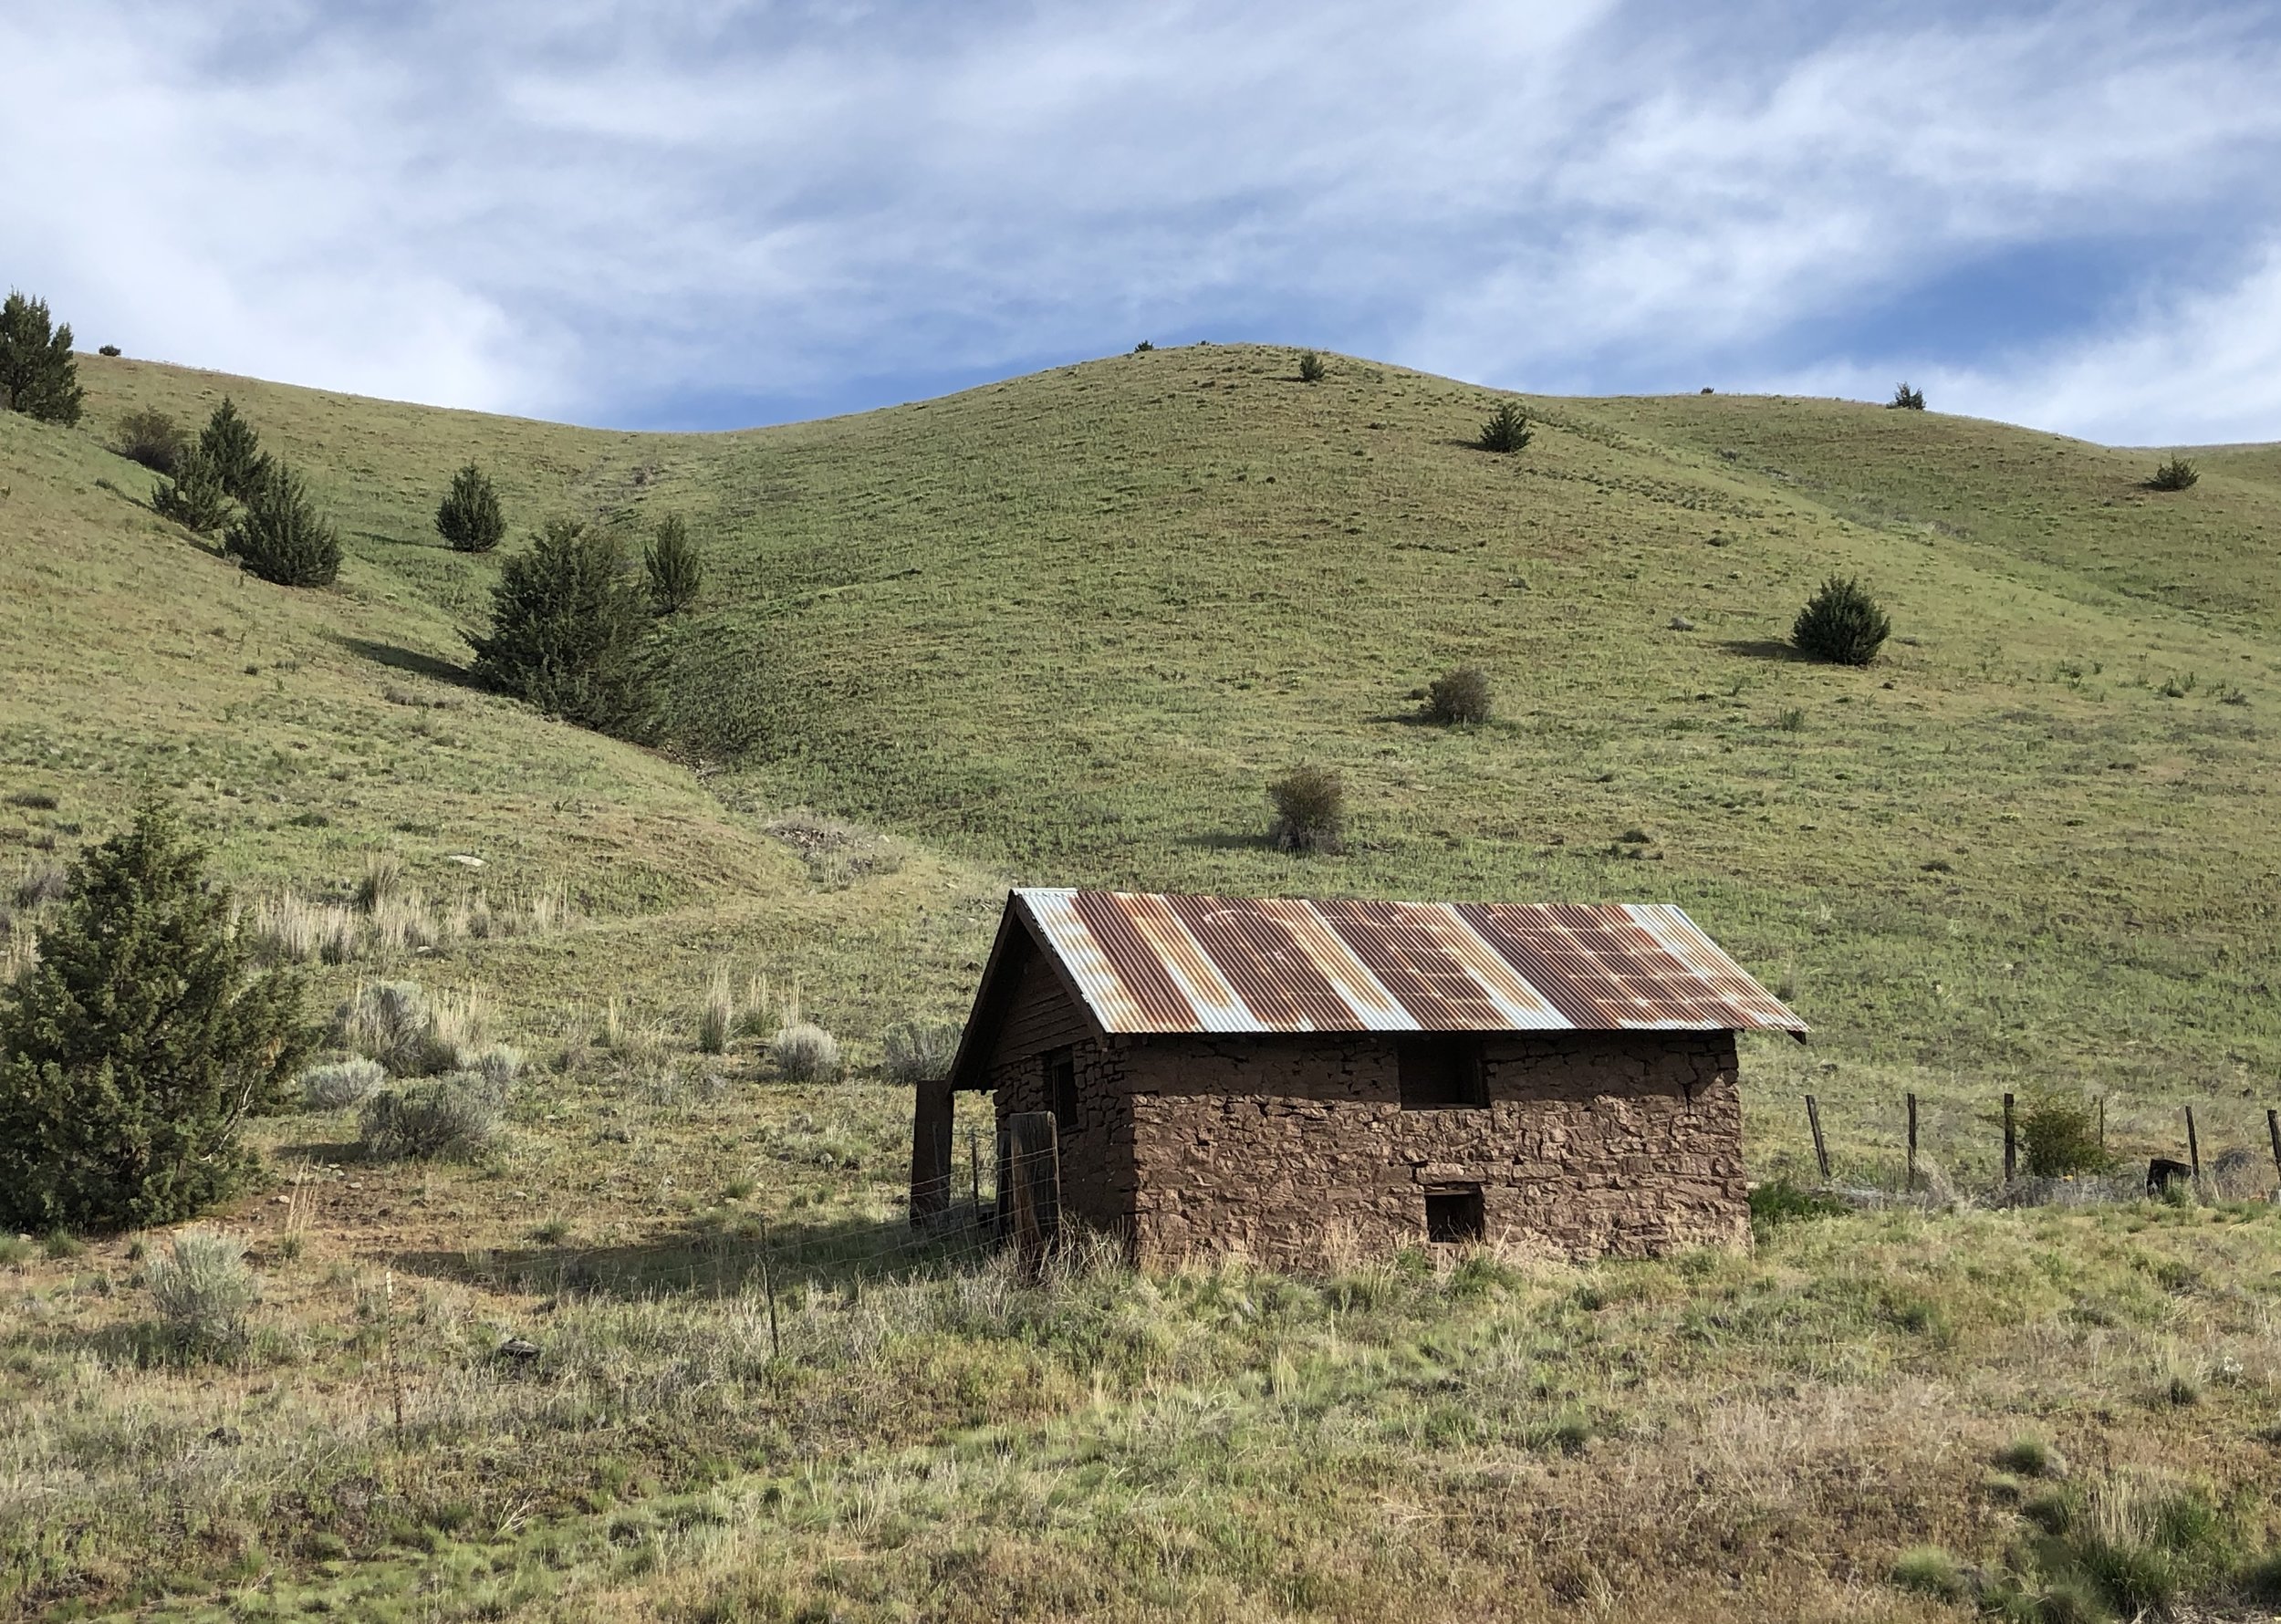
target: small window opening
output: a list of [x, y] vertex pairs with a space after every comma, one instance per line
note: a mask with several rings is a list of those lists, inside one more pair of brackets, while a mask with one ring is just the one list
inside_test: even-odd
[[1425, 1197], [1427, 1236], [1431, 1243], [1477, 1243], [1484, 1239], [1484, 1197], [1478, 1184], [1427, 1191]]
[[1078, 1109], [1073, 1050], [1066, 1047], [1049, 1052], [1044, 1058], [1049, 1106], [1055, 1115], [1057, 1133], [1064, 1137], [1077, 1130]]
[[1401, 1105], [1404, 1109], [1481, 1108], [1487, 1104], [1480, 1041], [1468, 1036], [1436, 1036], [1397, 1040]]

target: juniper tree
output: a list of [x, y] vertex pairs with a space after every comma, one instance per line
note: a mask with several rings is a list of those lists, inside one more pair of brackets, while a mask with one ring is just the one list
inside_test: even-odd
[[288, 587], [329, 587], [338, 576], [342, 553], [336, 530], [318, 511], [299, 476], [288, 468], [263, 457], [264, 475], [246, 501], [245, 509], [229, 529], [224, 542], [224, 554], [240, 558], [247, 568], [265, 580]]
[[227, 495], [249, 505], [268, 475], [272, 461], [260, 448], [257, 433], [225, 396], [201, 433], [197, 452], [210, 465]]
[[1873, 661], [1890, 630], [1890, 620], [1858, 578], [1829, 578], [1800, 613], [1794, 625], [1792, 641], [1799, 651], [1815, 659], [1849, 665], [1865, 665]]
[[605, 530], [572, 520], [550, 520], [528, 551], [507, 558], [495, 589], [491, 634], [471, 640], [477, 652], [476, 672], [488, 684], [575, 723], [602, 731], [625, 733], [638, 725], [646, 713], [647, 669], [643, 661], [650, 616], [616, 536]]
[[651, 603], [658, 615], [672, 615], [694, 603], [703, 585], [703, 563], [688, 536], [686, 526], [679, 515], [668, 515], [660, 521], [652, 539], [645, 547], [644, 558]]
[[1913, 388], [1905, 380], [1897, 385], [1894, 395], [1887, 404], [1889, 409], [1925, 411], [1925, 398], [1922, 390]]
[[1508, 401], [1500, 404], [1495, 414], [1484, 423], [1475, 442], [1478, 449], [1494, 453], [1513, 453], [1525, 448], [1532, 437], [1525, 418], [1514, 402]]
[[153, 486], [151, 506], [159, 515], [199, 533], [211, 534], [220, 529], [229, 516], [232, 505], [210, 463], [194, 450], [182, 458], [172, 480]]
[[81, 855], [58, 919], [39, 936], [39, 958], [0, 1007], [0, 1225], [16, 1228], [139, 1226], [177, 1222], [232, 1192], [252, 1161], [237, 1138], [243, 1118], [277, 1106], [315, 1038], [301, 1018], [301, 985], [287, 970], [249, 977], [249, 948], [233, 931], [230, 893], [203, 880], [203, 855], [164, 807], [146, 804], [127, 831]]
[[72, 426], [79, 421], [84, 392], [78, 381], [69, 324], [51, 328], [51, 315], [47, 302], [13, 290], [0, 305], [0, 406], [39, 420]]
[[453, 550], [469, 553], [485, 553], [496, 547], [504, 537], [505, 526], [502, 508], [491, 480], [473, 462], [459, 471], [438, 509], [435, 521], [437, 530]]

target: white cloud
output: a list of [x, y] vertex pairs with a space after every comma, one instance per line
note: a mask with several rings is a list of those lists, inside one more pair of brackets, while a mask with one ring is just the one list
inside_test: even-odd
[[[2127, 269], [2154, 236], [2238, 255], [2281, 197], [2281, 47], [2251, 13], [2069, 8], [2063, 14], [1814, 17], [1811, 39], [1788, 10], [1656, 10], [1604, 0], [1392, 8], [1359, 0], [1209, 5], [776, 5], [599, 0], [342, 12], [310, 0], [89, 0], [0, 15], [0, 58], [37, 64], [0, 104], [0, 141], [37, 152], [5, 221], [5, 277], [46, 294], [90, 342], [299, 381], [486, 408], [618, 419], [682, 394], [844, 401], [845, 381], [992, 370], [1181, 332], [1303, 340], [1533, 388], [1683, 387], [1698, 376], [1914, 370], [2032, 411], [2078, 409], [2036, 369], [2140, 342], [2130, 328], [2016, 335], [1997, 360], [1958, 354], [1973, 338], [1880, 332], [1879, 311], [1995, 254], [2061, 242]], [[2248, 433], [2274, 404], [2252, 374], [2178, 352], [2210, 385], [2139, 390], [2097, 421], [2122, 438], [2176, 440], [2187, 422]]]

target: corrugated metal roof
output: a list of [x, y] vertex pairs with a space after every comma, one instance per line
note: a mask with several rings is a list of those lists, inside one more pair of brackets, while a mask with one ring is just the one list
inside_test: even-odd
[[1767, 1028], [1804, 1034], [1806, 1025], [1740, 968], [1676, 906], [1644, 904], [1455, 904], [1345, 900], [1318, 901], [1024, 889], [1014, 899], [1040, 940], [1059, 960], [1104, 1032], [1127, 1035], [1342, 1031], [1721, 1030]]

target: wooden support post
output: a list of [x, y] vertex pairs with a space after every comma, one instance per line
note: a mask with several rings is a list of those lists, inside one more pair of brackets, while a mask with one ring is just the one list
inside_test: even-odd
[[2266, 1113], [2269, 1139], [2277, 1181], [2281, 1181], [2281, 1110], [2269, 1108]]
[[1907, 1130], [1906, 1189], [1912, 1193], [1917, 1183], [1919, 1133], [1919, 1116], [1917, 1097], [1912, 1091], [1906, 1094]]
[[931, 1079], [915, 1084], [910, 1196], [910, 1224], [916, 1229], [947, 1211], [950, 1203], [951, 1178], [953, 1097], [948, 1079]]
[[979, 1190], [978, 1132], [970, 1125], [969, 1138], [971, 1200], [974, 1223], [978, 1228], [982, 1223]]
[[1052, 1112], [1022, 1112], [1008, 1117], [1006, 1134], [1009, 1156], [1005, 1170], [1011, 1184], [1008, 1206], [1011, 1237], [1017, 1248], [1024, 1274], [1034, 1281], [1042, 1274], [1047, 1254], [1057, 1238], [1059, 1194], [1056, 1121]]
[[2192, 1177], [2198, 1188], [2202, 1176], [2202, 1171], [2199, 1154], [2198, 1137], [2192, 1106], [2189, 1105], [2184, 1108], [2184, 1112], [2189, 1150], [2189, 1162]]
[[1805, 1098], [1813, 1143], [1820, 1177], [1825, 1185], [1831, 1181], [1830, 1162], [1818, 1114], [1818, 1102], [1815, 1096], [1807, 1094]]
[[2004, 1160], [2004, 1176], [2007, 1184], [2015, 1180], [2017, 1168], [2017, 1149], [2015, 1094], [2007, 1091], [2003, 1098]]

